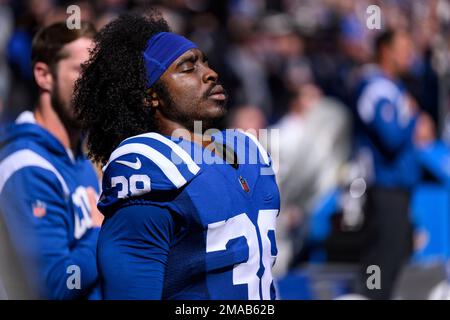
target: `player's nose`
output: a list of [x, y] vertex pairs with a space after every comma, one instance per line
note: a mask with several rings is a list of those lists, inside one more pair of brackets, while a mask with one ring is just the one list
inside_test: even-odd
[[208, 66], [205, 65], [204, 68], [203, 81], [204, 83], [213, 82], [218, 82], [219, 76], [213, 69]]

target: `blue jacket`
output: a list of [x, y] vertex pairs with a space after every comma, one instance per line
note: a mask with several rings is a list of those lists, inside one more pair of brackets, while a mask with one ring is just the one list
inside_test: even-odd
[[32, 112], [23, 112], [15, 122], [2, 126], [0, 134], [0, 212], [3, 216], [9, 235], [31, 285], [43, 298], [56, 299], [99, 298], [99, 290], [95, 288], [97, 282], [96, 251], [98, 228], [91, 228], [90, 209], [86, 188], [91, 187], [98, 193], [98, 179], [91, 164], [80, 151], [74, 158], [55, 137], [40, 126], [34, 123], [34, 118]]
[[360, 157], [365, 159], [367, 177], [377, 186], [411, 188], [420, 180], [421, 175], [419, 166], [414, 153], [413, 136], [418, 115], [410, 111], [406, 97], [406, 91], [402, 84], [385, 76], [381, 71], [377, 70], [364, 78], [358, 89], [356, 105], [360, 131], [357, 138], [357, 147]]

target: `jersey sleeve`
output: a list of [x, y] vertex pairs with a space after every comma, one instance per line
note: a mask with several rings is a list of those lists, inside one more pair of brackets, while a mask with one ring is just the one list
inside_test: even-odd
[[98, 206], [99, 210], [104, 214], [108, 215], [128, 199], [150, 194], [180, 190], [200, 173], [200, 168], [186, 150], [168, 138], [156, 133], [149, 133], [127, 139], [120, 144], [111, 155], [109, 160], [103, 169], [102, 192]]
[[174, 223], [169, 210], [153, 205], [131, 205], [118, 209], [114, 215], [105, 220], [100, 233], [98, 249], [99, 250], [98, 259], [103, 299], [161, 299], [170, 243], [174, 231]]
[[[67, 195], [56, 176], [50, 171], [37, 167], [27, 167], [16, 172], [8, 179], [0, 193], [0, 204], [7, 228], [15, 248], [22, 260], [30, 264], [24, 267], [29, 278], [40, 283], [35, 283], [43, 297], [51, 299], [75, 299], [84, 296], [97, 281], [96, 254], [96, 242], [98, 234], [98, 230], [90, 228], [74, 246], [69, 247], [68, 208], [66, 200]], [[79, 288], [68, 286], [69, 277], [73, 274], [71, 270], [79, 270]], [[36, 263], [37, 269], [30, 267], [31, 263]]]

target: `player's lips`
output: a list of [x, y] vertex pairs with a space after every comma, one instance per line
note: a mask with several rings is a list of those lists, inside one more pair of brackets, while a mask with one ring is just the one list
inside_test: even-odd
[[224, 89], [221, 85], [216, 85], [211, 91], [208, 96], [210, 98], [216, 100], [226, 100], [227, 97], [226, 96]]

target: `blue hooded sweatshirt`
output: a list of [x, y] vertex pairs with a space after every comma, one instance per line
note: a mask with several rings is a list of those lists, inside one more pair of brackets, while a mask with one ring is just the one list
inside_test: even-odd
[[14, 123], [3, 125], [0, 130], [0, 211], [13, 246], [17, 253], [29, 283], [38, 293], [39, 297], [47, 299], [61, 299], [100, 298], [97, 286], [96, 247], [99, 228], [92, 228], [92, 221], [90, 217], [90, 205], [87, 194], [87, 188], [91, 187], [98, 193], [98, 178], [91, 164], [80, 150], [75, 157], [49, 132], [35, 123], [34, 115], [28, 111], [21, 114]]

